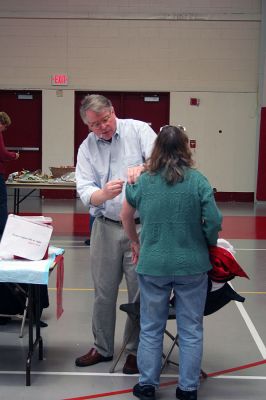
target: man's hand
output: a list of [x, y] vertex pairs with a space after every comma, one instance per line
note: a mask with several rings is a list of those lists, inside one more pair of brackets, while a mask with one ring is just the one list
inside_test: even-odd
[[127, 182], [130, 184], [132, 184], [136, 182], [138, 177], [139, 177], [141, 173], [144, 169], [144, 166], [142, 165], [138, 165], [140, 166], [129, 167], [127, 171]]
[[116, 179], [118, 180], [114, 180], [107, 182], [103, 188], [96, 191], [92, 194], [90, 201], [92, 205], [97, 206], [98, 206], [106, 201], [114, 198], [119, 195], [122, 191], [123, 186], [124, 182], [122, 179]]
[[114, 198], [119, 195], [122, 191], [123, 185], [124, 185], [124, 181], [121, 179], [117, 179], [119, 180], [115, 180], [107, 182], [103, 189], [104, 197], [105, 195], [106, 200], [109, 200]]

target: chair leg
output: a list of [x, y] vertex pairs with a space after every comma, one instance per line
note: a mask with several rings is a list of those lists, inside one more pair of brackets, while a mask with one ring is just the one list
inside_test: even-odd
[[27, 313], [28, 307], [28, 303], [29, 301], [28, 296], [26, 299], [25, 306], [24, 310], [23, 315], [21, 326], [20, 334], [19, 337], [22, 338], [24, 333], [24, 328], [26, 320]]
[[[162, 372], [166, 365], [168, 363], [175, 364], [173, 365], [179, 366], [179, 364], [173, 361], [169, 360], [171, 354], [173, 350], [175, 345], [178, 347], [179, 347], [178, 342], [178, 335], [177, 335], [174, 337], [170, 332], [165, 329], [165, 332], [164, 332], [169, 338], [173, 340], [173, 344], [171, 346], [167, 354], [162, 356], [165, 358], [161, 368], [161, 372]], [[201, 369], [200, 374], [200, 379], [207, 379], [208, 375], [205, 371]]]
[[167, 330], [165, 328], [165, 332], [164, 332], [173, 342], [167, 354], [165, 355], [164, 356], [164, 361], [161, 368], [161, 373], [165, 367], [167, 363], [171, 363], [177, 366], [179, 365], [179, 364], [170, 360], [169, 359], [175, 346], [179, 347], [178, 346], [178, 335], [174, 336]]
[[173, 341], [178, 339], [178, 334], [177, 336], [173, 336], [166, 328], [164, 332], [169, 338], [171, 338]]
[[117, 365], [122, 355], [125, 350], [127, 345], [135, 332], [136, 328], [136, 326], [132, 331], [128, 337], [128, 338], [125, 339], [123, 344], [119, 352], [109, 371], [109, 373], [113, 373], [114, 372]]

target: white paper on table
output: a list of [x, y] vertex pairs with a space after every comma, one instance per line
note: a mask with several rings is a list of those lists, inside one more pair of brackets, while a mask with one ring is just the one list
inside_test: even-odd
[[38, 223], [30, 221], [20, 216], [10, 214], [6, 223], [0, 245], [0, 257], [2, 255], [10, 254], [30, 260], [42, 260], [45, 254], [49, 244], [53, 229], [51, 225]]

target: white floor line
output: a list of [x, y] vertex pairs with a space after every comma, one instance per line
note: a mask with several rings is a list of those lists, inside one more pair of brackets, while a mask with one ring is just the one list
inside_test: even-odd
[[266, 248], [235, 248], [236, 251], [266, 251]]
[[84, 240], [75, 240], [75, 238], [63, 239], [58, 238], [54, 238], [50, 241], [53, 243], [54, 242], [59, 243], [57, 242], [68, 243], [83, 243], [84, 245], [84, 241], [87, 239], [85, 237]]
[[[53, 244], [66, 244], [65, 248], [66, 247], [71, 248], [82, 248], [87, 249], [90, 247], [86, 245], [85, 245], [83, 240], [67, 239], [61, 239], [63, 240], [58, 239], [59, 240], [55, 239], [51, 240], [52, 245]], [[266, 248], [235, 248], [236, 251], [266, 251]], [[79, 245], [80, 243], [81, 245], [81, 246]], [[73, 242], [73, 246], [72, 244]]]
[[[266, 360], [266, 348], [260, 336], [243, 305], [244, 304], [235, 301], [235, 303], [249, 330], [251, 335], [257, 346], [264, 360], [265, 358]], [[233, 284], [229, 283], [232, 288], [233, 288]]]
[[[90, 247], [84, 244], [84, 241], [80, 240], [70, 240], [72, 239], [66, 240], [54, 239], [50, 241], [52, 242], [51, 243], [55, 245], [64, 245], [64, 248], [76, 248], [89, 249]], [[266, 248], [235, 248], [236, 251], [266, 251]]]
[[64, 245], [62, 246], [62, 242], [61, 245], [60, 244], [60, 242], [57, 242], [59, 243], [57, 244], [61, 246], [58, 246], [59, 247], [63, 247], [64, 250], [65, 249], [73, 249], [75, 248], [84, 249], [88, 250], [89, 248], [89, 246], [77, 245]]
[[[212, 378], [219, 379], [225, 379], [248, 380], [266, 380], [266, 376], [232, 376], [220, 375]], [[209, 377], [208, 379], [210, 379]]]
[[[134, 378], [135, 381], [138, 374], [132, 375], [126, 375], [122, 373], [91, 373], [67, 372], [53, 371], [55, 372], [41, 371], [31, 371], [31, 375], [38, 375], [61, 376], [88, 376], [109, 377], [113, 377]], [[229, 379], [227, 380], [233, 379], [238, 380], [236, 379], [243, 380], [266, 380], [266, 376], [250, 376], [218, 375], [220, 376], [210, 377], [207, 379]], [[25, 371], [0, 371], [0, 375], [25, 375]], [[179, 376], [176, 374], [162, 374], [160, 378], [169, 378], [174, 379]]]

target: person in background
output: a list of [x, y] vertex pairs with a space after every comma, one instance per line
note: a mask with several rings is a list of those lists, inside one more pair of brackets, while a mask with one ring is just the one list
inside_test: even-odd
[[[76, 365], [80, 367], [89, 366], [101, 362], [112, 360], [114, 351], [114, 340], [116, 316], [116, 305], [119, 287], [124, 274], [127, 286], [129, 303], [133, 301], [138, 291], [137, 275], [131, 260], [130, 242], [126, 236], [119, 216], [124, 196], [124, 185], [126, 181], [135, 182], [143, 169], [143, 163], [150, 156], [156, 135], [147, 123], [131, 119], [120, 119], [116, 117], [111, 101], [102, 95], [93, 94], [85, 97], [81, 104], [80, 110], [81, 118], [91, 131], [81, 145], [78, 152], [76, 170], [77, 191], [84, 205], [90, 208], [90, 215], [95, 217], [91, 238], [90, 262], [95, 291], [95, 295], [92, 320], [92, 327], [94, 338], [94, 346], [84, 355], [76, 359]], [[123, 370], [125, 374], [138, 373], [136, 358], [139, 331], [127, 346], [128, 354]], [[132, 321], [128, 318], [125, 329], [126, 337], [132, 330]], [[140, 230], [139, 222], [136, 215], [135, 220]]]
[[[89, 228], [90, 236], [91, 236], [92, 229], [94, 220], [95, 219], [94, 217], [90, 215], [89, 220]], [[88, 246], [90, 246], [90, 237], [84, 241], [84, 243]]]
[[0, 114], [0, 240], [7, 220], [8, 215], [7, 198], [7, 192], [5, 182], [5, 162], [12, 160], [15, 160], [19, 158], [19, 153], [13, 152], [8, 151], [5, 146], [4, 141], [3, 134], [11, 124], [11, 120], [7, 113], [1, 111]]
[[[175, 307], [179, 339], [179, 379], [175, 397], [181, 400], [196, 400], [200, 374], [203, 345], [203, 316], [206, 298], [208, 277], [206, 272], [211, 269], [208, 246], [217, 244], [218, 233], [221, 229], [222, 216], [215, 203], [212, 188], [205, 176], [193, 168], [192, 155], [188, 145], [188, 138], [183, 127], [164, 126], [158, 135], [152, 154], [145, 167], [145, 172], [140, 176], [135, 184], [126, 186], [126, 198], [123, 204], [121, 215], [124, 228], [131, 241], [133, 261], [137, 266], [138, 279], [140, 288], [140, 340], [137, 355], [137, 360], [140, 373], [139, 383], [134, 386], [133, 394], [142, 400], [155, 400], [155, 390], [159, 385], [163, 346], [163, 337], [169, 310], [169, 302], [172, 290], [176, 296]], [[142, 226], [140, 241], [134, 220], [135, 211], [138, 210]]]
[[[11, 152], [7, 150], [4, 143], [3, 134], [11, 124], [11, 120], [7, 113], [3, 112], [0, 112], [0, 240], [3, 233], [6, 223], [8, 215], [7, 198], [7, 192], [5, 183], [5, 179], [4, 175], [5, 171], [4, 165], [6, 161], [19, 159], [19, 153]], [[11, 309], [15, 310], [14, 313], [19, 313], [19, 311], [15, 309], [17, 304], [15, 296], [8, 290], [4, 291], [5, 286], [4, 282], [1, 286], [1, 298], [3, 300], [1, 305], [5, 307], [5, 305]], [[41, 301], [41, 311], [49, 306], [49, 302], [47, 285], [40, 285]], [[7, 323], [10, 319], [10, 317], [0, 317], [0, 325]], [[40, 321], [40, 327], [46, 327], [47, 323]], [[3, 309], [1, 313], [4, 313]], [[13, 314], [11, 311], [9, 313]], [[23, 283], [21, 286], [23, 287]]]

